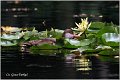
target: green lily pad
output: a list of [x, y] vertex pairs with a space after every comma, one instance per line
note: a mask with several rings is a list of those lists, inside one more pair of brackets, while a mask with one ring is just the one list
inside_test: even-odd
[[1, 46], [14, 46], [18, 44], [16, 42], [6, 41], [2, 41], [0, 42]]
[[103, 43], [109, 46], [119, 46], [120, 39], [119, 35], [120, 36], [119, 34], [115, 33], [106, 33], [102, 35], [102, 39]]
[[89, 46], [83, 46], [78, 48], [79, 51], [81, 52], [88, 53], [92, 53], [99, 52], [105, 50], [109, 50], [113, 48], [109, 46], [100, 45], [95, 48], [93, 48]]
[[29, 48], [31, 49], [58, 49], [62, 47], [60, 46], [48, 44], [42, 44], [38, 46], [33, 46]]
[[74, 39], [64, 39], [67, 41], [72, 45], [79, 46], [84, 46], [89, 45], [89, 44], [94, 42], [95, 40], [95, 38], [91, 38], [93, 39], [84, 39], [79, 41]]
[[33, 40], [37, 40], [38, 38], [37, 34], [38, 35], [39, 34], [37, 30], [36, 31], [34, 27], [32, 31], [26, 31], [24, 34], [23, 38], [26, 40], [30, 39]]
[[102, 29], [99, 29], [101, 30], [97, 32], [99, 33], [96, 33], [97, 37], [101, 37], [104, 33], [117, 33], [116, 28], [117, 27], [111, 26], [107, 26], [103, 27]]
[[94, 52], [96, 50], [88, 46], [83, 46], [77, 49], [81, 52]]
[[49, 33], [47, 35], [50, 37], [58, 39], [62, 38], [62, 35], [64, 31], [63, 30], [55, 29], [47, 32]]
[[22, 33], [20, 33], [18, 34], [13, 35], [9, 34], [4, 34], [0, 37], [2, 38], [0, 39], [11, 40], [19, 39], [23, 36]]
[[80, 40], [80, 46], [85, 46], [95, 42], [95, 38], [89, 38], [91, 39], [86, 39]]
[[91, 29], [87, 29], [86, 33], [98, 33], [99, 31], [100, 30]]
[[102, 51], [98, 53], [99, 55], [110, 56], [114, 56], [119, 55], [119, 50], [106, 50]]
[[93, 29], [94, 29], [98, 30], [104, 27], [105, 25], [105, 23], [101, 22], [92, 22], [90, 27], [88, 28]]
[[36, 49], [38, 50], [34, 49], [31, 49], [30, 52], [30, 54], [34, 54], [47, 55], [56, 55], [56, 54], [60, 52], [57, 50], [44, 50]]
[[73, 45], [68, 42], [66, 42], [63, 47], [64, 48], [70, 48], [68, 49], [78, 48], [80, 46], [77, 46]]

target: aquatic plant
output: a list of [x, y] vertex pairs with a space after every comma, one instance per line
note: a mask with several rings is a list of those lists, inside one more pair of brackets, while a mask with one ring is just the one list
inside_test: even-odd
[[[76, 50], [80, 52], [87, 53], [98, 53], [102, 51], [104, 51], [105, 52], [101, 54], [103, 54], [107, 51], [112, 50], [116, 51], [119, 47], [119, 40], [120, 42], [118, 26], [111, 23], [95, 22], [88, 23], [88, 18], [85, 19], [81, 19], [82, 22], [78, 24], [79, 23], [74, 23], [79, 27], [77, 28], [72, 28], [75, 34], [79, 32], [80, 37], [81, 35], [80, 39], [75, 40], [71, 39], [66, 39], [62, 37], [62, 33], [65, 31], [58, 29], [54, 29], [43, 31], [38, 32], [35, 28], [30, 29], [32, 30], [22, 28], [25, 31], [19, 32], [19, 31], [13, 34], [2, 34], [0, 38], [1, 38], [1, 46], [20, 46], [22, 42], [23, 43], [27, 43], [27, 42], [31, 44], [30, 47], [31, 52], [33, 49], [34, 51], [40, 49], [72, 49], [76, 51]], [[51, 41], [46, 41], [45, 38], [54, 39], [57, 41], [53, 44], [48, 43]], [[87, 34], [87, 37], [84, 37], [83, 32], [86, 36]], [[35, 44], [39, 43], [38, 45]], [[39, 41], [40, 39], [40, 42]]]
[[88, 22], [88, 18], [84, 19], [81, 18], [81, 23], [76, 23], [75, 21], [75, 23], [77, 26], [78, 27], [77, 30], [81, 32], [79, 34], [80, 36], [83, 32], [85, 34], [85, 38], [86, 36], [85, 32], [90, 26], [92, 24]]

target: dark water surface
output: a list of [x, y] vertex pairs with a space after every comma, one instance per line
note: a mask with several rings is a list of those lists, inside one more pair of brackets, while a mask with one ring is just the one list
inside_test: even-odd
[[19, 79], [17, 78], [24, 79], [118, 79], [119, 77], [119, 63], [117, 58], [116, 60], [113, 56], [112, 58], [107, 56], [86, 56], [84, 55], [80, 57], [72, 58], [71, 58], [69, 54], [66, 58], [65, 58], [61, 56], [57, 55], [58, 56], [50, 55], [52, 56], [38, 55], [29, 55], [28, 53], [24, 53], [24, 54], [20, 52], [16, 51], [2, 51], [1, 56], [1, 63], [2, 61], [1, 68], [1, 78], [4, 79], [10, 78], [11, 79], [15, 79], [13, 78]]

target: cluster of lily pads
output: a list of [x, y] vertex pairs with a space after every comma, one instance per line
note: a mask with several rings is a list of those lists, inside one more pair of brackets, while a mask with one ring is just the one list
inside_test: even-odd
[[119, 55], [119, 47], [120, 37], [119, 30], [119, 26], [113, 24], [113, 23], [95, 22], [88, 23], [87, 18], [86, 19], [82, 19], [82, 22], [78, 24], [79, 23], [75, 23], [76, 25], [76, 27], [71, 29], [73, 29], [74, 33], [79, 34], [80, 34], [80, 38], [78, 39], [73, 39], [63, 38], [62, 35], [64, 31], [65, 30], [55, 29], [51, 28], [51, 30], [42, 31], [38, 32], [35, 28], [29, 30], [29, 28], [16, 28], [9, 30], [12, 32], [8, 34], [5, 30], [8, 30], [4, 28], [4, 33], [1, 33], [1, 45], [2, 47], [7, 46], [19, 46], [23, 43], [34, 40], [40, 40], [46, 38], [52, 38], [56, 39], [56, 43], [54, 45], [47, 43], [43, 43], [40, 45], [34, 45], [30, 47], [30, 50], [34, 51], [46, 49], [50, 50], [67, 49], [73, 49], [70, 51], [78, 51], [84, 53], [96, 53], [104, 55]]

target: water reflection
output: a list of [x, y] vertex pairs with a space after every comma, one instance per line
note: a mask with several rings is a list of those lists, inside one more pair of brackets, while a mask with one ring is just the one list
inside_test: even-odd
[[[47, 56], [49, 55], [33, 54], [35, 55], [31, 54], [27, 53], [27, 54], [23, 52], [9, 51], [6, 52], [4, 51], [1, 56], [2, 62], [2, 78], [20, 78], [24, 79], [22, 78], [43, 79], [110, 79], [118, 79], [119, 75], [119, 62], [115, 60], [118, 60], [118, 57], [117, 59], [113, 57], [107, 57], [91, 55], [92, 56], [84, 55], [77, 56], [74, 54], [66, 54], [63, 58], [63, 55], [61, 54], [57, 54], [53, 56], [54, 55]], [[17, 73], [15, 72], [20, 73], [28, 73], [28, 76], [24, 77], [13, 77], [7, 76], [4, 74], [9, 73]], [[60, 53], [67, 52], [67, 50], [63, 50], [65, 51], [54, 51], [56, 54], [58, 52]], [[42, 54], [47, 52], [51, 52], [52, 53], [53, 51], [44, 51], [45, 50], [41, 51]]]
[[84, 56], [85, 55], [81, 55], [79, 58], [74, 59], [75, 66], [77, 71], [87, 71], [92, 70], [91, 65], [92, 67], [91, 61]]

